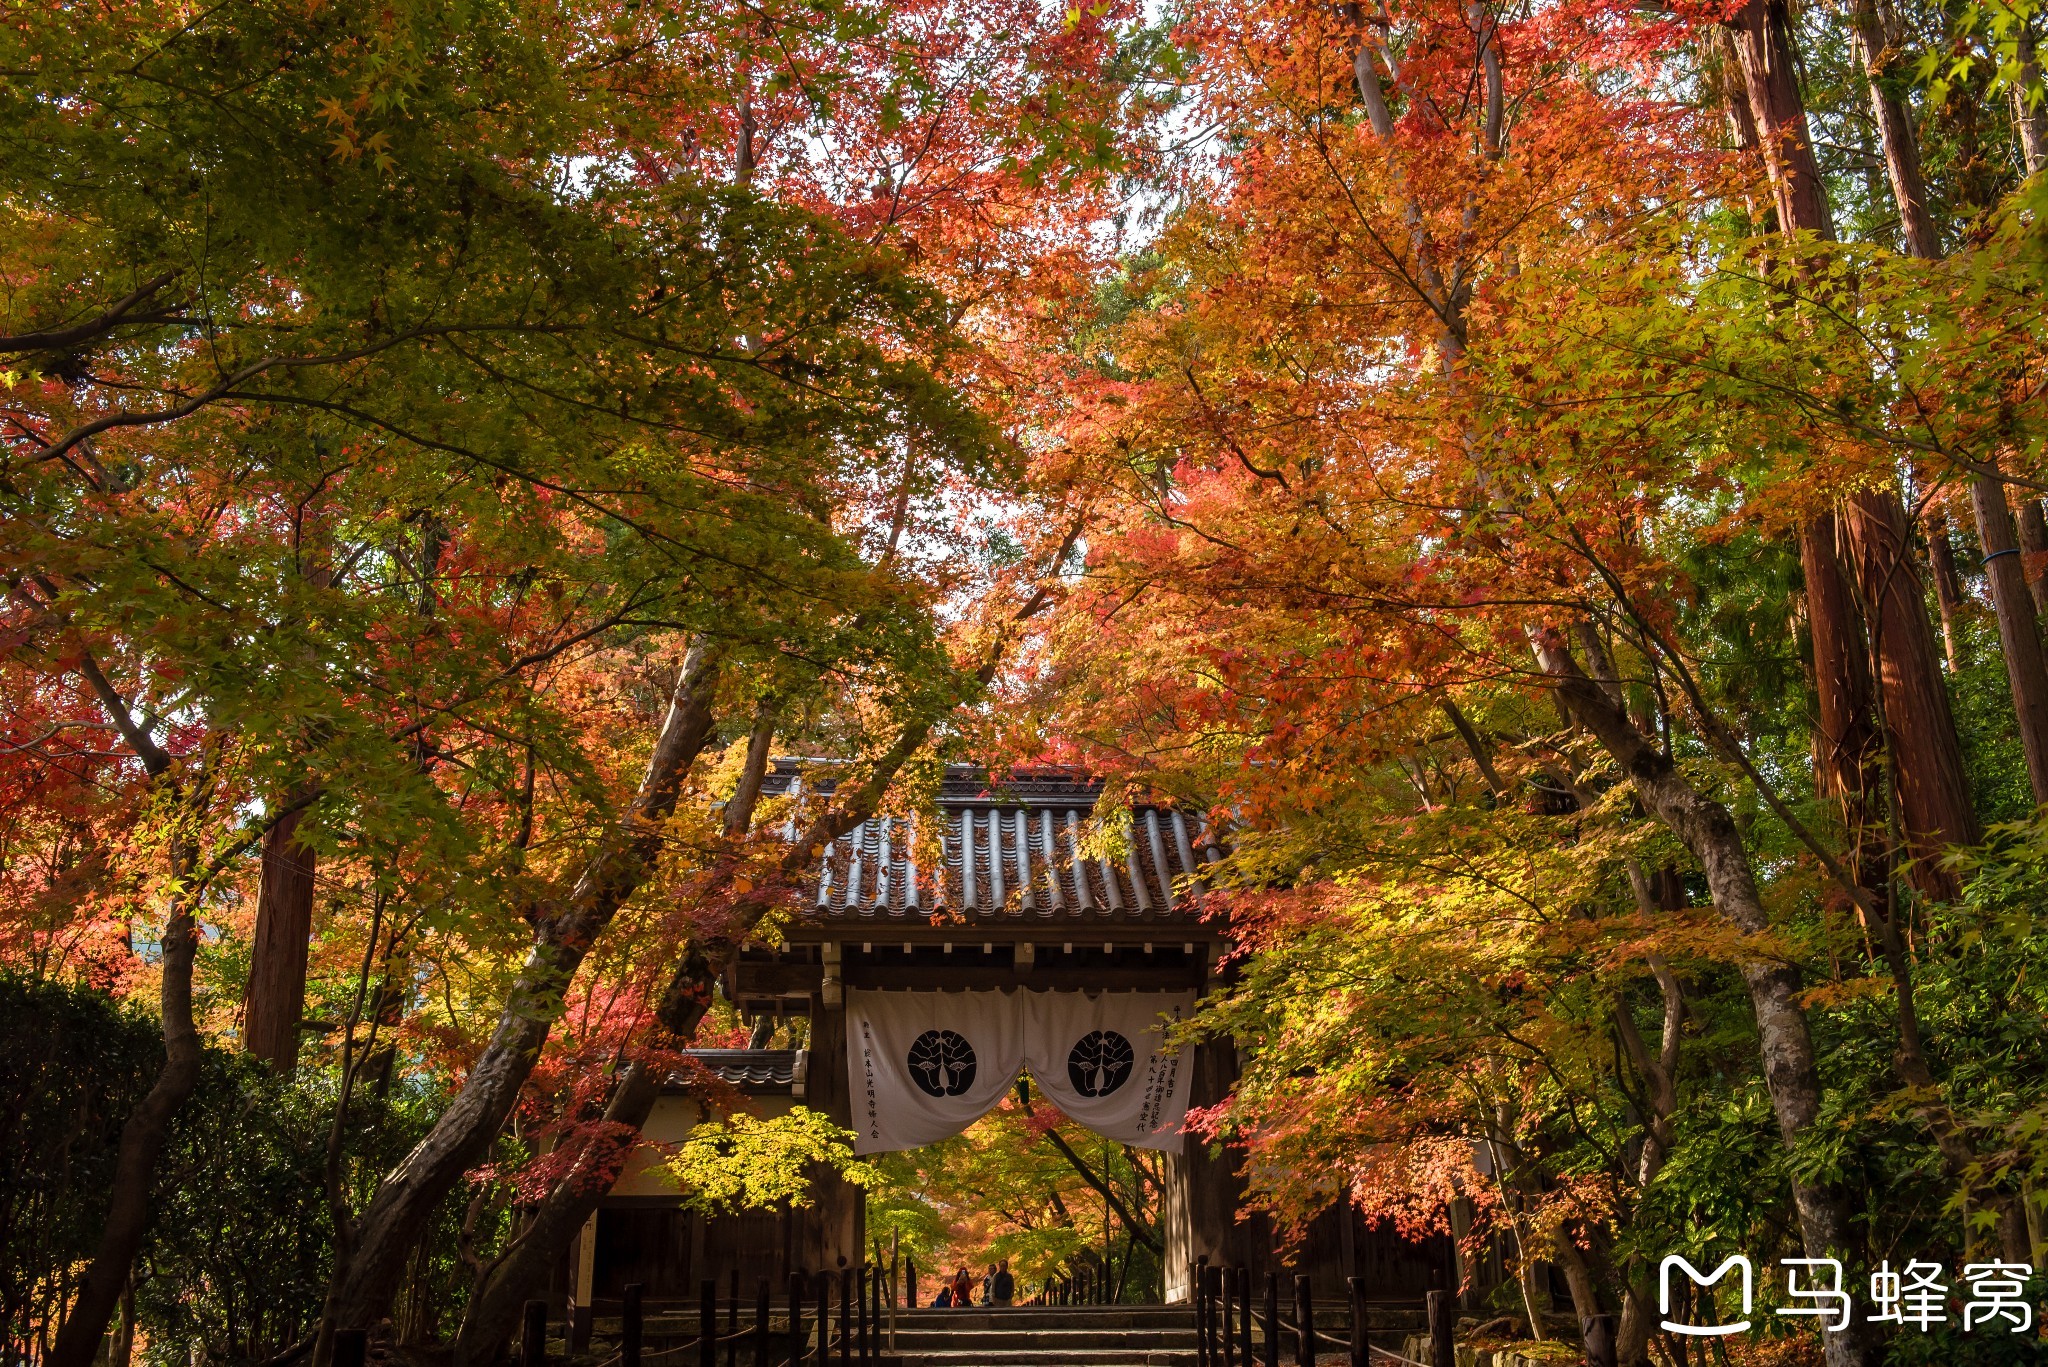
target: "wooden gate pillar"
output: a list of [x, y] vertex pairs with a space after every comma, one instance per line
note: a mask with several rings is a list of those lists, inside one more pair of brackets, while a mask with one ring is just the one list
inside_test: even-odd
[[[1202, 1258], [1212, 1266], [1249, 1268], [1255, 1277], [1273, 1269], [1270, 1220], [1263, 1212], [1255, 1212], [1242, 1222], [1237, 1219], [1245, 1198], [1242, 1155], [1226, 1147], [1213, 1155], [1207, 1143], [1192, 1134], [1184, 1138], [1182, 1152], [1168, 1155], [1164, 1165], [1167, 1179], [1162, 1224], [1166, 1300], [1181, 1303], [1192, 1298], [1188, 1268]], [[1210, 1107], [1226, 1098], [1238, 1075], [1236, 1052], [1230, 1040], [1209, 1039], [1196, 1044], [1190, 1096], [1190, 1107]]]
[[[865, 1201], [862, 1190], [829, 1170], [820, 1170], [813, 1179], [814, 1206], [797, 1214], [804, 1224], [797, 1245], [803, 1266], [820, 1271], [838, 1268], [842, 1257], [847, 1265], [859, 1265], [864, 1238]], [[846, 1019], [842, 1000], [828, 1003], [815, 995], [811, 1001], [810, 1034], [803, 1105], [822, 1113], [841, 1127], [852, 1128], [852, 1110], [847, 1061]]]

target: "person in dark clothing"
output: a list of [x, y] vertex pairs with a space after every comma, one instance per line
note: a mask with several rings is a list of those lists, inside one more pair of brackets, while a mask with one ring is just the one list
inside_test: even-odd
[[1015, 1282], [1006, 1259], [998, 1264], [992, 1280], [991, 1289], [993, 1304], [1007, 1306], [1013, 1304], [1015, 1293]]
[[941, 1287], [932, 1303], [935, 1308], [949, 1308], [952, 1303], [952, 1289], [950, 1284], [946, 1284]]

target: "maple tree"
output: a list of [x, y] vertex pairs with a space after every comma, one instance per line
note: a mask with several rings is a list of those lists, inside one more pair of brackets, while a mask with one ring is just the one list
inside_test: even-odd
[[[149, 1081], [126, 1087], [104, 1216], [63, 1277], [7, 1304], [49, 1361], [80, 1367], [116, 1318], [205, 1334], [238, 1360], [327, 1354], [332, 1330], [384, 1319], [488, 1362], [629, 1153], [682, 1043], [740, 1039], [713, 986], [741, 943], [773, 929], [822, 846], [877, 809], [915, 809], [946, 753], [1069, 761], [1135, 790], [1205, 809], [1232, 849], [1207, 891], [1241, 945], [1235, 977], [1201, 1024], [1245, 1043], [1246, 1074], [1204, 1133], [1257, 1151], [1258, 1196], [1296, 1226], [1340, 1197], [1400, 1226], [1506, 1239], [1526, 1330], [1554, 1335], [1545, 1263], [1560, 1268], [1577, 1311], [1617, 1310], [1624, 1362], [1656, 1353], [1653, 1270], [1662, 1252], [1768, 1248], [1865, 1264], [1917, 1237], [2039, 1262], [2044, 1166], [2034, 931], [2048, 771], [2048, 477], [2040, 434], [2042, 103], [2030, 4], [1821, 7], [1205, 0], [1174, 10], [909, 0], [635, 7], [597, 0], [193, 6], [143, 2], [17, 10], [0, 29], [0, 490], [7, 654], [0, 662], [0, 951], [11, 970], [154, 1002], [164, 1050]], [[1021, 1098], [951, 1150], [891, 1169], [873, 1206], [930, 1250], [983, 1242], [1042, 1277], [1102, 1246], [1134, 1284], [1156, 1274], [1158, 1179]], [[165, 1203], [197, 1230], [203, 1126], [231, 1094], [286, 1098], [260, 1134], [307, 1265], [265, 1282], [261, 1315], [195, 1290], [257, 1275], [196, 1234], [139, 1300], [130, 1274]], [[737, 1192], [772, 1201], [837, 1141], [803, 1120], [706, 1135], [674, 1160], [693, 1172], [760, 1150]], [[831, 792], [762, 798], [777, 750], [839, 760]], [[1826, 1340], [1832, 1363], [1901, 1359], [1863, 1331]], [[221, 1070], [223, 1041], [265, 1060], [272, 1078]]]
[[[1786, 1156], [1776, 1161], [1806, 1256], [1860, 1258], [1866, 1173], [1832, 1156], [1856, 1093], [1830, 1064], [1843, 1032], [1877, 1031], [1899, 1107], [1985, 1236], [2023, 1262], [2038, 1220], [1994, 1118], [1963, 1103], [1971, 1028], [1944, 1039], [1919, 1012], [1920, 985], [1970, 956], [1934, 905], [1960, 893], [1949, 851], [1980, 833], [1898, 489], [2034, 487], [2038, 415], [2008, 387], [2038, 363], [2036, 284], [2022, 221], [1989, 230], [1963, 270], [1926, 272], [1876, 243], [1832, 243], [1781, 8], [1657, 15], [1582, 6], [1342, 8], [1203, 6], [1186, 26], [1203, 107], [1226, 147], [1145, 257], [1132, 259], [1073, 342], [1064, 413], [1079, 478], [1096, 482], [1116, 509], [1090, 539], [1088, 583], [1048, 632], [1014, 747], [1121, 773], [1234, 826], [1232, 927], [1252, 949], [1240, 987], [1210, 1018], [1248, 1047], [1249, 1075], [1211, 1124], [1271, 1154], [1268, 1198], [1299, 1221], [1342, 1192], [1395, 1222], [1439, 1223], [1460, 1195], [1520, 1250], [1525, 1321], [1543, 1333], [1533, 1262], [1560, 1264], [1582, 1315], [1604, 1302], [1620, 1312], [1623, 1361], [1651, 1351], [1654, 1238], [1684, 1239], [1670, 1221], [1700, 1072], [1696, 1031], [1723, 1038], [1733, 987], [1762, 1056], [1751, 1066]], [[1874, 1362], [1885, 1349], [1862, 1331], [1827, 1336], [1830, 1362]], [[1716, 90], [1733, 105], [1736, 146], [1723, 150]], [[1584, 1122], [1606, 1106], [1612, 1138]]]

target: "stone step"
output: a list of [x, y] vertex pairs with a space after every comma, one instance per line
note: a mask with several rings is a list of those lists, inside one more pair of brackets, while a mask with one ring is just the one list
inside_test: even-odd
[[899, 1324], [894, 1343], [899, 1351], [977, 1351], [985, 1349], [1040, 1347], [1051, 1349], [1091, 1347], [1194, 1350], [1197, 1336], [1195, 1329], [1102, 1329], [1084, 1330], [1002, 1329], [910, 1329]]
[[1192, 1310], [1183, 1306], [1106, 1306], [1102, 1307], [1003, 1307], [958, 1309], [926, 1307], [896, 1311], [899, 1331], [905, 1327], [921, 1328], [943, 1326], [949, 1329], [1047, 1329], [1096, 1331], [1118, 1329], [1194, 1329], [1195, 1322]]
[[1189, 1367], [1198, 1360], [1194, 1349], [1094, 1348], [1083, 1347], [1067, 1348], [1029, 1347], [1025, 1348], [948, 1351], [900, 1351], [897, 1356], [903, 1367]]

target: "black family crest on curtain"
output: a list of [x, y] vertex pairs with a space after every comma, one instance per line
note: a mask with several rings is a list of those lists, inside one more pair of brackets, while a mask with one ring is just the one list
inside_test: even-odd
[[1131, 1074], [1135, 1061], [1135, 1053], [1130, 1041], [1115, 1030], [1095, 1030], [1083, 1037], [1069, 1053], [1066, 1064], [1068, 1077], [1075, 1091], [1087, 1097], [1106, 1097], [1125, 1084]]
[[951, 1030], [933, 1030], [924, 1031], [911, 1045], [906, 1060], [913, 1082], [928, 1095], [934, 1097], [950, 1097], [964, 1095], [972, 1087], [976, 1073], [977, 1061], [973, 1048], [963, 1036]]
[[1037, 991], [1011, 989], [956, 992], [849, 990], [846, 995], [850, 1076], [855, 1083], [856, 1152], [871, 1153], [918, 1147], [959, 1133], [998, 1102], [1027, 1066], [1043, 1094], [1069, 1118], [1106, 1137], [1134, 1145], [1164, 1149], [1178, 1146], [1188, 1101], [1191, 1069], [1186, 1053], [1169, 1047], [1165, 1026], [1190, 1014], [1193, 993]]

